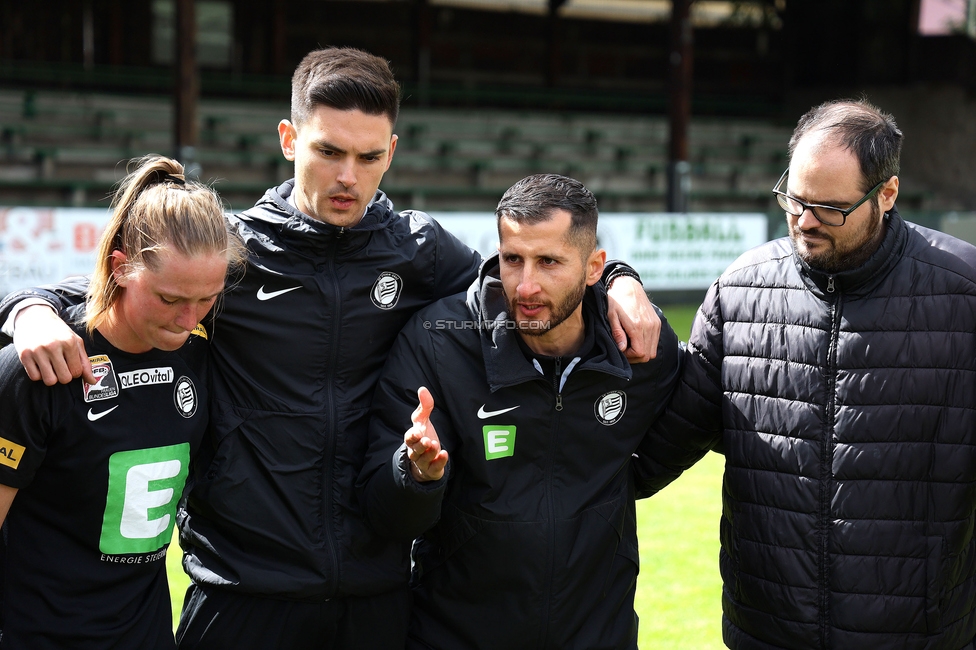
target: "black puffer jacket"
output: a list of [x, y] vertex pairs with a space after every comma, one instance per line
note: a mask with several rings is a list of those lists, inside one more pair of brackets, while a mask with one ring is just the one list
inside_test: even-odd
[[[678, 376], [678, 341], [665, 320], [655, 360], [631, 367], [612, 339], [606, 317], [606, 297], [600, 285], [587, 290], [583, 307], [587, 338], [575, 361], [567, 358], [553, 374], [543, 375], [524, 355], [508, 322], [496, 255], [485, 262], [480, 280], [464, 295], [444, 299], [419, 313], [404, 329], [392, 352], [376, 392], [367, 459], [361, 480], [368, 523], [388, 535], [406, 539], [424, 533], [415, 546], [415, 600], [408, 647], [477, 650], [636, 648], [637, 623], [633, 603], [639, 558], [635, 514], [635, 479], [630, 467], [641, 462], [633, 453], [665, 405]], [[431, 390], [436, 404], [431, 419], [450, 458], [448, 479], [422, 485], [414, 482], [404, 461], [402, 442], [422, 384]]]
[[682, 381], [658, 432], [675, 446], [688, 448], [688, 463], [720, 438], [726, 454], [720, 564], [723, 579], [724, 639], [732, 649], [886, 648], [955, 650], [972, 646], [976, 626], [976, 247], [940, 233], [906, 223], [892, 210], [881, 249], [860, 268], [832, 276], [813, 271], [798, 259], [788, 238], [777, 240], [745, 254], [711, 286], [694, 326]]

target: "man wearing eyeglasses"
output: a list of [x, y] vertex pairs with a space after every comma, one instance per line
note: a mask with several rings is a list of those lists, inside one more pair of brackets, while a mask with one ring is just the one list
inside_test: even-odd
[[681, 380], [670, 405], [640, 454], [662, 457], [674, 445], [687, 450], [683, 463], [669, 465], [673, 476], [713, 447], [725, 453], [720, 565], [723, 578], [724, 642], [733, 649], [826, 648], [972, 649], [976, 631], [976, 246], [903, 221], [896, 208], [901, 134], [892, 117], [864, 101], [835, 101], [816, 107], [801, 118], [789, 144], [790, 166], [773, 190], [786, 215], [790, 235], [743, 254], [710, 288], [692, 330]]

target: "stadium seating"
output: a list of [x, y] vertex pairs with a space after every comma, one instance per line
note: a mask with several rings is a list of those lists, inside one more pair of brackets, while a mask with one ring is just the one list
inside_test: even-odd
[[[396, 129], [400, 137], [395, 161], [381, 186], [399, 206], [433, 210], [491, 210], [502, 192], [513, 182], [533, 172], [557, 172], [577, 177], [595, 192], [604, 211], [664, 211], [667, 180], [668, 122], [661, 116], [618, 115], [488, 110], [439, 110], [404, 107]], [[0, 205], [102, 206], [114, 183], [124, 175], [126, 160], [151, 152], [172, 154], [173, 106], [169, 97], [0, 90]], [[785, 150], [791, 128], [762, 121], [700, 119], [690, 125], [692, 211], [774, 211], [769, 190], [786, 165]], [[199, 136], [195, 156], [202, 180], [213, 183], [233, 210], [249, 206], [269, 185], [291, 176], [291, 166], [280, 154], [276, 130], [277, 122], [288, 115], [288, 104], [202, 100], [198, 108]]]

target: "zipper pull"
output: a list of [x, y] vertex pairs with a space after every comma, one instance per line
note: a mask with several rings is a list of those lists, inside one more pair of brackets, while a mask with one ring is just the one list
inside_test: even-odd
[[835, 280], [833, 275], [829, 276], [828, 277], [827, 292], [830, 293], [834, 293], [835, 289]]
[[556, 398], [555, 411], [561, 411], [563, 407], [562, 404], [561, 388], [560, 384], [562, 369], [562, 357], [555, 357], [554, 362], [554, 387], [556, 394]]

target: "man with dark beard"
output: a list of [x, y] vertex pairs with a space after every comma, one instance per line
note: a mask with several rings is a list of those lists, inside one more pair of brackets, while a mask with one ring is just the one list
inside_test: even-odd
[[[864, 101], [835, 101], [814, 108], [801, 118], [790, 142], [790, 167], [772, 191], [786, 214], [790, 235], [743, 254], [710, 288], [693, 327], [680, 384], [642, 452], [652, 457], [672, 443], [689, 449], [684, 463], [670, 465], [676, 473], [719, 442], [725, 454], [720, 565], [723, 581], [723, 640], [732, 649], [831, 648], [973, 649], [976, 632], [976, 292], [976, 248], [944, 234], [904, 222], [895, 207], [902, 136], [892, 117]], [[662, 474], [653, 480], [659, 488], [671, 478]]]
[[414, 547], [414, 600], [407, 648], [497, 648], [636, 649], [637, 621], [633, 606], [639, 558], [635, 525], [634, 496], [646, 496], [644, 477], [653, 471], [635, 451], [668, 399], [678, 373], [678, 341], [665, 321], [654, 361], [632, 367], [614, 345], [605, 311], [606, 294], [598, 283], [607, 254], [596, 246], [597, 204], [591, 193], [576, 180], [556, 175], [535, 175], [522, 180], [507, 191], [497, 206], [499, 253], [485, 261], [469, 292], [444, 299], [419, 312], [404, 328], [390, 355], [374, 399], [367, 459], [359, 483], [366, 520], [378, 533], [396, 539], [419, 538]]

